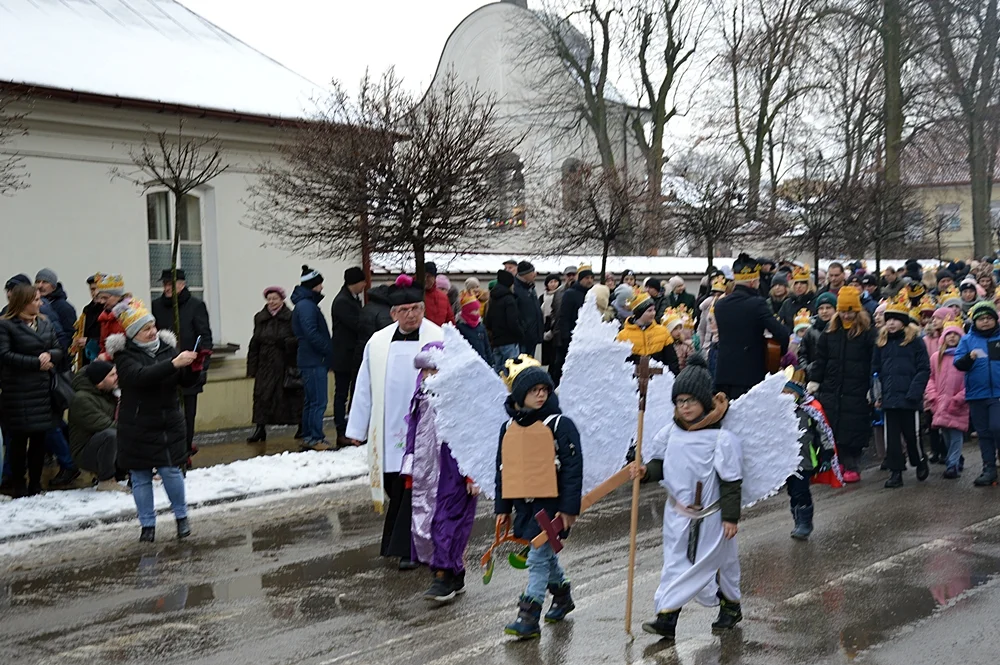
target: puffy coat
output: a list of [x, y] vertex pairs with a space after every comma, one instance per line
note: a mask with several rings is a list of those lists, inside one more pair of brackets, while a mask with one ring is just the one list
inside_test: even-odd
[[490, 302], [485, 317], [484, 322], [492, 337], [494, 348], [514, 344], [520, 344], [523, 338], [521, 330], [518, 307], [514, 294], [510, 288], [499, 283], [490, 292]]
[[851, 338], [835, 317], [818, 340], [816, 360], [809, 365], [809, 380], [820, 384], [817, 395], [828, 417], [837, 445], [857, 455], [867, 444], [871, 430], [871, 407], [868, 400], [875, 335], [874, 331], [869, 329]]
[[119, 400], [112, 391], [100, 391], [81, 370], [74, 376], [72, 384], [75, 393], [70, 404], [68, 420], [70, 451], [75, 462], [80, 465], [80, 454], [93, 436], [100, 431], [116, 426], [115, 416]]
[[359, 299], [350, 292], [349, 287], [345, 284], [334, 298], [331, 309], [332, 321], [332, 369], [336, 372], [356, 372], [361, 363], [355, 364], [359, 333], [360, 316], [362, 309], [362, 305]]
[[487, 364], [492, 366], [492, 353], [486, 328], [481, 320], [474, 328], [459, 317], [456, 327], [462, 335]]
[[[1000, 398], [1000, 361], [990, 360], [988, 356], [988, 346], [989, 342], [1000, 343], [1000, 325], [985, 333], [974, 326], [961, 340], [956, 350], [954, 364], [956, 368], [965, 373], [965, 396], [968, 401]], [[972, 359], [970, 353], [976, 349], [982, 350], [986, 357]]]
[[816, 294], [812, 292], [808, 291], [799, 297], [791, 292], [782, 303], [777, 315], [782, 324], [790, 330], [794, 327], [794, 316], [802, 309], [807, 309], [811, 315], [815, 315], [815, 302]]
[[888, 334], [886, 345], [874, 347], [872, 361], [872, 375], [878, 375], [881, 385], [881, 409], [893, 409], [922, 410], [924, 393], [930, 374], [930, 367], [926, 347], [918, 337], [914, 337], [906, 344], [907, 329]]
[[559, 311], [559, 321], [557, 326], [561, 337], [561, 344], [564, 348], [568, 346], [574, 332], [580, 309], [584, 303], [586, 297], [587, 289], [578, 282], [574, 282], [566, 291], [563, 296]]
[[125, 332], [118, 319], [111, 311], [103, 310], [98, 318], [100, 329], [100, 353], [104, 354], [107, 352], [106, 345], [107, 339], [113, 335], [118, 334], [124, 334]]
[[533, 283], [529, 284], [516, 277], [513, 290], [518, 309], [518, 314], [522, 336], [520, 344], [529, 349], [531, 354], [534, 355], [536, 346], [543, 342], [544, 324], [540, 302]]
[[295, 307], [292, 317], [293, 332], [298, 340], [297, 363], [299, 367], [331, 367], [332, 341], [326, 319], [318, 306], [324, 296], [299, 284], [293, 290], [291, 300]]
[[59, 340], [62, 347], [67, 349], [71, 343], [77, 317], [76, 311], [72, 304], [68, 302], [66, 294], [61, 283], [58, 283], [55, 288], [45, 299], [55, 315], [59, 323]]
[[716, 385], [754, 386], [766, 377], [765, 339], [764, 333], [767, 329], [781, 345], [782, 356], [787, 352], [790, 333], [775, 317], [764, 299], [756, 291], [745, 286], [737, 286], [732, 293], [716, 302], [714, 309], [718, 330], [718, 353], [716, 373]]
[[963, 432], [968, 430], [970, 410], [966, 400], [965, 383], [965, 375], [953, 365], [957, 349], [947, 349], [942, 356], [935, 355], [930, 357], [930, 375], [925, 394], [925, 401], [932, 413], [932, 427], [956, 429]]
[[0, 424], [6, 432], [43, 432], [57, 427], [61, 420], [61, 414], [54, 414], [50, 395], [52, 376], [51, 372], [41, 370], [38, 355], [49, 352], [53, 364], [58, 368], [64, 359], [64, 352], [59, 344], [54, 323], [38, 315], [36, 330], [20, 319], [0, 319]]
[[273, 317], [266, 306], [254, 316], [254, 331], [248, 347], [247, 365], [247, 376], [254, 378], [253, 399], [253, 423], [262, 425], [275, 424], [297, 424], [301, 423], [303, 390], [285, 390], [284, 383], [287, 368], [296, 366], [298, 342], [292, 328], [292, 311], [285, 305]]
[[447, 295], [435, 287], [424, 290], [425, 314], [425, 318], [439, 326], [443, 326], [446, 323], [454, 323], [455, 319], [453, 307]]
[[[189, 289], [185, 288], [178, 293], [178, 302], [180, 329], [175, 331], [172, 298], [161, 296], [152, 302], [151, 311], [156, 320], [156, 329], [173, 331], [179, 342], [179, 350], [194, 351], [195, 344], [198, 343], [198, 350], [213, 350], [213, 339], [207, 307], [203, 301], [193, 296]], [[205, 371], [197, 373], [197, 382], [184, 389], [184, 394], [191, 395], [201, 393], [206, 380], [210, 359], [204, 365]]]
[[811, 373], [810, 368], [818, 359], [818, 345], [822, 334], [825, 329], [827, 324], [818, 318], [814, 318], [812, 325], [806, 331], [799, 344], [797, 354], [798, 366], [807, 372], [807, 376]]
[[363, 357], [364, 348], [374, 333], [392, 324], [391, 305], [389, 299], [389, 286], [381, 285], [371, 289], [368, 293], [368, 301], [361, 309], [358, 322], [358, 339], [355, 349], [355, 366], [360, 367]]
[[625, 323], [623, 328], [617, 336], [617, 340], [632, 343], [633, 353], [629, 360], [637, 361], [641, 356], [649, 356], [667, 366], [675, 376], [679, 373], [680, 369], [673, 338], [664, 326], [654, 322], [648, 327], [644, 329], [634, 323], [631, 317]]
[[153, 357], [122, 335], [114, 335], [107, 340], [107, 348], [117, 368], [121, 393], [119, 409], [118, 436], [118, 465], [125, 469], [148, 469], [164, 466], [181, 466], [187, 459], [186, 425], [177, 390], [197, 385], [199, 374], [188, 368], [178, 369], [171, 363], [178, 354], [176, 337], [171, 331], [161, 330], [159, 334], [160, 346]]

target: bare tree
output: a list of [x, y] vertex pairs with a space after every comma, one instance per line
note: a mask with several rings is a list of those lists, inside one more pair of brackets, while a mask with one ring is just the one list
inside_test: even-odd
[[924, 233], [927, 226], [927, 216], [911, 188], [905, 184], [894, 184], [887, 181], [880, 169], [876, 175], [843, 186], [837, 193], [838, 206], [837, 213], [841, 220], [846, 246], [873, 252], [876, 262], [876, 272], [881, 274], [881, 261], [887, 249], [891, 247], [897, 251], [904, 251], [925, 241]]
[[8, 94], [0, 87], [0, 195], [10, 196], [16, 192], [27, 187], [27, 175], [22, 157], [16, 152], [12, 152], [7, 146], [18, 136], [27, 135], [23, 122], [26, 114], [21, 111], [15, 110], [14, 106], [21, 98], [17, 96]]
[[993, 248], [990, 218], [990, 203], [998, 150], [1000, 146], [1000, 13], [997, 0], [938, 0], [929, 4], [937, 39], [936, 53], [950, 107], [954, 118], [960, 119], [965, 135], [971, 186], [974, 251], [978, 258], [989, 254]]
[[175, 330], [180, 331], [179, 296], [177, 285], [177, 266], [181, 234], [178, 226], [179, 212], [182, 208], [184, 196], [198, 188], [204, 186], [223, 173], [231, 166], [225, 162], [223, 147], [216, 135], [204, 137], [185, 134], [183, 119], [179, 119], [176, 133], [170, 131], [150, 132], [140, 145], [128, 148], [128, 152], [133, 168], [114, 167], [111, 171], [112, 178], [122, 178], [138, 186], [143, 193], [160, 188], [168, 190], [173, 198], [172, 214], [171, 287]]
[[412, 252], [416, 262], [418, 283], [423, 277], [426, 251], [473, 248], [490, 230], [490, 220], [504, 219], [515, 213], [512, 202], [520, 199], [516, 191], [521, 184], [509, 159], [522, 140], [499, 120], [494, 96], [463, 85], [450, 75], [420, 101], [405, 93], [391, 69], [376, 82], [366, 75], [354, 100], [339, 85], [316, 117], [278, 146], [282, 159], [263, 164], [260, 181], [251, 188], [253, 201], [248, 226], [272, 238], [278, 245], [294, 251], [309, 251], [322, 256], [350, 256], [365, 241], [373, 252]]
[[842, 222], [837, 210], [841, 189], [839, 181], [831, 180], [833, 171], [818, 152], [811, 155], [807, 150], [802, 166], [803, 176], [784, 181], [776, 190], [776, 197], [786, 212], [781, 218], [780, 241], [784, 249], [793, 252], [808, 252], [812, 258], [818, 281], [819, 260], [823, 256], [836, 256], [842, 252]]

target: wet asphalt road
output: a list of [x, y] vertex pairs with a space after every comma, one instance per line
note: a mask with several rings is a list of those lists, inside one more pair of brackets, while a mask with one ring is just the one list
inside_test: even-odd
[[[816, 489], [816, 531], [808, 544], [788, 539], [791, 523], [785, 496], [773, 498], [745, 512], [740, 533], [745, 619], [741, 628], [720, 639], [709, 632], [716, 611], [694, 606], [682, 612], [677, 645], [669, 648], [638, 629], [649, 616], [662, 561], [659, 546], [664, 494], [659, 488], [643, 488], [633, 642], [623, 634], [629, 493], [620, 491], [602, 502], [580, 522], [560, 559], [573, 581], [577, 609], [563, 625], [544, 627], [541, 641], [514, 644], [501, 634], [526, 575], [499, 562], [490, 586], [480, 582], [477, 561], [493, 534], [490, 506], [482, 505], [468, 555], [468, 593], [450, 606], [433, 609], [419, 597], [430, 582], [426, 569], [402, 574], [376, 556], [381, 523], [367, 505], [365, 487], [316, 488], [290, 499], [217, 506], [193, 513], [194, 536], [181, 544], [166, 538], [173, 524], [161, 517], [156, 545], [139, 545], [136, 524], [105, 526], [74, 537], [0, 546], [0, 663], [306, 664], [589, 663], [763, 664], [868, 662], [882, 664], [995, 663], [996, 617], [1000, 608], [1000, 490], [972, 488], [973, 468], [959, 481], [944, 481], [937, 466], [930, 480], [919, 485], [909, 471], [903, 490], [882, 490], [883, 472], [867, 471], [861, 485], [838, 491]], [[967, 446], [966, 458], [976, 460], [979, 453]]]

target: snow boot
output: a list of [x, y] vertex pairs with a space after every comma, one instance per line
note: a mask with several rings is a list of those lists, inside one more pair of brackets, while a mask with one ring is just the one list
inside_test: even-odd
[[80, 470], [75, 468], [62, 468], [49, 482], [48, 484], [50, 488], [59, 488], [66, 487], [73, 483], [73, 481], [81, 475]]
[[903, 487], [902, 471], [892, 471], [889, 479], [885, 482], [884, 487], [889, 489]]
[[726, 599], [720, 591], [716, 594], [720, 601], [720, 609], [718, 619], [712, 625], [713, 632], [725, 631], [733, 628], [742, 620], [741, 603]]
[[921, 459], [916, 466], [916, 476], [918, 481], [925, 481], [929, 475], [930, 471], [928, 463], [926, 459]]
[[566, 615], [575, 609], [575, 605], [571, 596], [571, 587], [570, 582], [566, 581], [560, 584], [548, 584], [548, 591], [552, 594], [553, 598], [550, 608], [544, 617], [545, 623], [556, 623], [562, 621]]
[[177, 535], [178, 540], [186, 538], [191, 535], [191, 529], [189, 524], [188, 517], [176, 519]]
[[424, 594], [425, 599], [441, 603], [445, 603], [454, 599], [456, 595], [456, 591], [453, 576], [451, 572], [446, 570], [435, 570], [433, 576], [434, 581], [431, 586]]
[[647, 633], [658, 635], [663, 638], [670, 641], [674, 641], [675, 637], [676, 628], [681, 610], [676, 610], [658, 613], [653, 621], [642, 623], [642, 630]]
[[996, 467], [984, 467], [982, 473], [974, 481], [974, 485], [978, 487], [983, 487], [996, 485], [998, 480]]
[[247, 443], [266, 442], [267, 434], [265, 426], [257, 424], [255, 429], [253, 433], [246, 439]]
[[945, 479], [956, 479], [960, 477], [960, 475], [957, 467], [953, 466], [949, 466], [944, 472], [942, 477]]
[[154, 542], [155, 538], [155, 527], [142, 527], [139, 542]]
[[807, 541], [813, 530], [813, 526], [812, 521], [814, 508], [812, 504], [807, 505], [802, 505], [798, 506], [792, 510], [795, 523], [795, 527], [790, 535], [794, 539], [802, 541]]
[[540, 637], [540, 629], [539, 620], [541, 615], [542, 605], [523, 595], [519, 599], [518, 607], [519, 611], [515, 620], [504, 628], [504, 634], [515, 636], [519, 640], [533, 639]]

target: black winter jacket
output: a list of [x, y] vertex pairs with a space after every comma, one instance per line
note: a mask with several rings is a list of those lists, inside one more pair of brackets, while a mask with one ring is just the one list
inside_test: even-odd
[[722, 386], [754, 386], [766, 377], [765, 330], [770, 331], [774, 339], [780, 343], [782, 354], [788, 351], [789, 332], [776, 318], [764, 299], [753, 289], [738, 285], [732, 293], [716, 302], [714, 308], [719, 337], [716, 376], [716, 384]]
[[871, 408], [867, 397], [870, 386], [871, 364], [876, 333], [870, 329], [853, 338], [848, 337], [848, 332], [838, 323], [835, 330], [828, 328], [820, 337], [817, 347], [817, 357], [810, 365], [809, 380], [820, 384], [817, 396], [828, 417], [837, 445], [856, 454], [867, 445], [871, 429]]
[[521, 344], [523, 337], [517, 301], [511, 289], [504, 285], [498, 283], [490, 292], [490, 299], [484, 322], [491, 335], [494, 348], [514, 344]]
[[77, 314], [73, 305], [68, 302], [66, 294], [61, 283], [58, 283], [55, 288], [45, 299], [54, 312], [58, 319], [62, 337], [61, 336], [60, 343], [64, 348], [68, 348], [71, 343], [77, 318]]
[[[558, 462], [557, 477], [558, 497], [532, 500], [518, 499], [503, 499], [501, 467], [503, 441], [509, 422], [503, 425], [500, 432], [496, 466], [495, 514], [509, 514], [513, 511], [513, 530], [516, 537], [530, 540], [540, 533], [541, 529], [534, 517], [537, 512], [544, 509], [551, 520], [557, 512], [575, 516], [579, 515], [582, 497], [583, 459], [579, 433], [573, 421], [564, 415], [549, 425], [555, 439], [556, 454]], [[510, 395], [505, 404], [506, 412], [518, 424], [527, 427], [550, 416], [561, 414], [557, 396], [553, 393], [540, 409], [532, 411], [519, 411], [515, 409]]]
[[[152, 302], [152, 313], [155, 318], [157, 330], [173, 331], [179, 339], [179, 350], [194, 350], [195, 343], [200, 338], [198, 350], [212, 350], [213, 340], [207, 308], [203, 301], [193, 296], [186, 287], [178, 295], [180, 322], [180, 331], [174, 330], [173, 299], [162, 296]], [[211, 359], [205, 363], [205, 372], [198, 373], [196, 383], [184, 389], [184, 394], [191, 395], [202, 392]]]
[[583, 305], [588, 289], [578, 282], [574, 282], [564, 293], [560, 307], [557, 327], [559, 331], [561, 344], [563, 348], [568, 346], [576, 326], [580, 309]]
[[349, 287], [345, 284], [334, 298], [331, 309], [332, 331], [332, 371], [337, 372], [356, 372], [360, 364], [355, 365], [356, 349], [358, 342], [360, 317], [362, 309], [362, 305], [359, 299], [350, 292]]
[[799, 368], [804, 369], [809, 377], [812, 373], [811, 369], [813, 364], [818, 360], [818, 347], [821, 336], [825, 329], [827, 324], [818, 318], [814, 318], [812, 325], [806, 332], [798, 347], [797, 357]]
[[544, 319], [538, 297], [533, 283], [529, 284], [516, 277], [513, 291], [517, 304], [522, 337], [520, 344], [527, 347], [533, 355], [535, 347], [543, 341], [544, 325]]
[[801, 296], [791, 294], [783, 301], [777, 316], [784, 326], [790, 330], [794, 327], [794, 316], [802, 309], [807, 309], [812, 316], [816, 314], [814, 305], [816, 296], [813, 292], [807, 292]]
[[46, 352], [50, 354], [54, 366], [59, 367], [64, 359], [64, 352], [59, 344], [54, 323], [39, 315], [36, 330], [20, 319], [0, 319], [0, 424], [6, 432], [42, 432], [58, 427], [62, 414], [54, 414], [50, 396], [52, 372], [41, 370], [38, 356]]
[[178, 354], [176, 337], [169, 331], [162, 329], [159, 333], [160, 346], [153, 357], [120, 334], [108, 336], [106, 347], [117, 368], [121, 395], [119, 405], [118, 436], [118, 465], [125, 469], [148, 469], [164, 466], [181, 466], [187, 459], [186, 424], [178, 396], [178, 388], [187, 388], [197, 384], [200, 375], [188, 368], [178, 369], [171, 363]]
[[923, 410], [924, 394], [930, 375], [930, 365], [926, 346], [918, 334], [909, 344], [903, 345], [906, 330], [888, 334], [887, 343], [882, 348], [876, 344], [873, 351], [871, 372], [873, 377], [877, 373], [881, 386], [881, 405], [883, 409], [892, 409]]
[[386, 284], [372, 288], [368, 293], [368, 300], [359, 313], [358, 326], [358, 338], [355, 348], [354, 359], [355, 367], [360, 367], [363, 357], [364, 348], [374, 333], [392, 324], [391, 305], [389, 299], [389, 288]]

